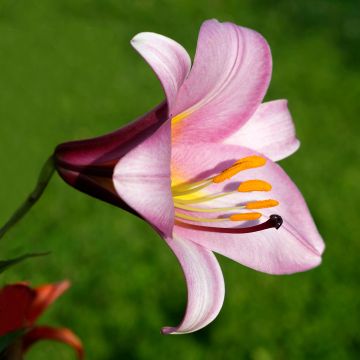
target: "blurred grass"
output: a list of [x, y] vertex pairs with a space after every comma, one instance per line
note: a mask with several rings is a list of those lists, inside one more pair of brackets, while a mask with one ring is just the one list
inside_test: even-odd
[[[113, 130], [147, 110], [162, 99], [162, 91], [154, 75], [128, 44], [132, 36], [141, 31], [159, 32], [180, 41], [193, 55], [199, 26], [203, 20], [214, 17], [259, 30], [269, 42], [273, 52], [274, 73], [267, 99], [288, 98], [302, 146], [298, 153], [281, 163], [303, 192], [327, 245], [322, 266], [308, 273], [279, 277], [260, 274], [219, 256], [226, 280], [227, 294], [223, 309], [216, 321], [205, 329], [192, 335], [163, 337], [159, 333], [160, 326], [177, 324], [185, 307], [186, 291], [180, 268], [165, 245], [146, 224], [126, 213], [74, 191], [55, 176], [40, 203], [0, 244], [0, 258], [9, 258], [25, 252], [52, 250], [50, 257], [30, 260], [7, 272], [0, 278], [1, 284], [24, 280], [37, 284], [69, 278], [73, 283], [71, 290], [55, 303], [41, 319], [42, 324], [69, 326], [83, 339], [89, 359], [249, 359], [253, 360], [290, 359], [358, 359], [360, 355], [359, 233], [360, 191], [359, 103], [360, 85], [359, 56], [360, 30], [358, 1], [242, 1], [98, 0], [1, 0], [0, 5], [0, 129], [1, 197], [0, 222], [4, 222], [31, 189], [41, 166], [56, 144], [68, 140], [94, 136]], [[40, 343], [29, 354], [28, 359], [73, 359], [73, 353], [62, 344]]]

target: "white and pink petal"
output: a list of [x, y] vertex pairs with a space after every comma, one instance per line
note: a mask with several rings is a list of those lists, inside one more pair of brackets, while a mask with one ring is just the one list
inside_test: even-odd
[[162, 84], [167, 100], [169, 109], [174, 106], [175, 99], [179, 90], [190, 70], [191, 65], [191, 61], [190, 57], [184, 48], [175, 41], [162, 35], [150, 32], [145, 32], [137, 34], [131, 41], [131, 44], [150, 65]]
[[183, 271], [187, 286], [188, 297], [185, 314], [180, 324], [174, 327], [165, 327], [161, 330], [163, 334], [182, 334], [196, 331], [204, 327], [214, 320], [220, 311], [223, 304], [225, 291], [224, 281], [221, 269], [215, 255], [209, 250], [191, 241], [186, 240], [179, 237], [165, 239], [179, 261]]
[[169, 109], [173, 119], [173, 133], [174, 141], [181, 143], [216, 142], [224, 139], [237, 130], [250, 118], [262, 101], [270, 81], [272, 69], [272, 63], [270, 49], [265, 39], [258, 32], [230, 23], [221, 23], [216, 20], [210, 20], [204, 22], [200, 30], [194, 63], [191, 71], [178, 92], [174, 106]]
[[287, 157], [294, 153], [300, 147], [300, 142], [296, 137], [294, 124], [288, 107], [287, 100], [276, 100], [261, 104], [256, 111], [246, 123], [236, 132], [227, 138], [224, 142], [229, 144], [247, 147], [253, 149], [274, 161], [278, 161]]
[[113, 177], [114, 186], [119, 196], [133, 209], [141, 216], [150, 223], [164, 236], [171, 236], [172, 232], [174, 217], [174, 210], [171, 189], [170, 167], [171, 155], [171, 151], [170, 122], [166, 122], [150, 137], [129, 152], [123, 157], [119, 161], [115, 167]]

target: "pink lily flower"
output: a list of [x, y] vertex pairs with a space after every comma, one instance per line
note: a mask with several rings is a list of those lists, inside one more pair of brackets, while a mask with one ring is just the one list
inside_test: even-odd
[[256, 270], [271, 274], [289, 274], [308, 270], [320, 264], [324, 246], [301, 193], [276, 162], [294, 153], [299, 147], [286, 99], [262, 103], [271, 78], [272, 64], [270, 49], [264, 38], [255, 31], [232, 24], [210, 20], [203, 23], [200, 32], [193, 66], [186, 50], [175, 41], [156, 33], [140, 33], [133, 38], [132, 45], [150, 65], [159, 79], [166, 95], [166, 102], [134, 122], [115, 132], [98, 138], [61, 144], [57, 148], [55, 154], [56, 167], [63, 179], [79, 190], [132, 212], [147, 221], [165, 240], [180, 262], [187, 282], [188, 302], [184, 318], [178, 326], [162, 328], [163, 334], [178, 334], [196, 331], [210, 323], [220, 311], [224, 297], [224, 282], [222, 273], [213, 251]]
[[22, 336], [7, 351], [6, 356], [12, 359], [22, 359], [24, 354], [28, 351], [31, 346], [41, 340], [51, 340], [64, 343], [72, 347], [76, 352], [78, 359], [84, 359], [84, 353], [83, 346], [80, 340], [73, 332], [66, 328], [55, 328], [47, 326], [36, 325], [37, 319], [46, 309], [50, 305], [69, 288], [70, 284], [67, 280], [56, 284], [47, 284], [34, 289], [30, 287], [25, 283], [19, 283], [6, 286], [0, 290], [0, 337], [19, 330], [24, 332]]

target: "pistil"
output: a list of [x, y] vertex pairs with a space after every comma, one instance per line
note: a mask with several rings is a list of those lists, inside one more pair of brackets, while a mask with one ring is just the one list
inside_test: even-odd
[[178, 218], [195, 222], [214, 222], [235, 221], [250, 221], [259, 219], [261, 217], [261, 213], [257, 213], [255, 212], [253, 213], [246, 213], [234, 214], [230, 216], [226, 217], [214, 218], [201, 218], [181, 213], [175, 213], [175, 218]]
[[272, 214], [266, 222], [252, 226], [248, 227], [240, 228], [224, 228], [205, 226], [198, 225], [185, 223], [176, 219], [175, 224], [188, 229], [209, 232], [222, 233], [235, 234], [239, 234], [250, 233], [264, 230], [272, 228], [279, 229], [283, 223], [283, 219], [280, 215]]

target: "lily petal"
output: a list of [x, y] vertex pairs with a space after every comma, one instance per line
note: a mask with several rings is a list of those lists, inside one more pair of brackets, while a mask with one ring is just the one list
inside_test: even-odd
[[72, 347], [76, 352], [78, 359], [84, 359], [84, 350], [81, 341], [73, 332], [68, 329], [64, 328], [55, 328], [44, 326], [37, 326], [30, 330], [23, 338], [23, 350], [24, 352], [28, 351], [30, 347], [40, 340], [52, 340], [64, 343]]
[[32, 303], [27, 316], [27, 319], [30, 325], [33, 324], [40, 315], [59, 297], [70, 287], [70, 282], [66, 280], [55, 284], [47, 284], [39, 287], [34, 290], [36, 294], [33, 303]]
[[210, 251], [190, 241], [179, 238], [168, 238], [166, 241], [178, 259], [183, 270], [187, 285], [188, 295], [187, 308], [183, 319], [179, 326], [175, 327], [165, 327], [161, 330], [163, 334], [181, 334], [193, 332], [204, 327], [216, 318], [221, 308], [224, 300], [225, 289], [223, 276], [218, 262], [214, 254]]
[[[212, 207], [217, 207], [225, 204], [235, 206], [251, 200], [270, 199], [275, 199], [281, 203], [277, 207], [258, 210], [264, 215], [260, 220], [264, 221], [273, 213], [279, 214], [285, 221], [279, 230], [270, 229], [255, 233], [241, 234], [231, 234], [204, 232], [187, 229], [175, 225], [174, 235], [193, 241], [211, 250], [217, 252], [256, 270], [274, 274], [292, 273], [306, 270], [319, 265], [324, 248], [324, 244], [318, 232], [301, 193], [280, 166], [269, 160], [264, 167], [243, 171], [231, 180], [218, 185], [214, 185], [208, 191], [222, 192], [232, 190], [242, 181], [254, 179], [262, 179], [272, 184], [273, 189], [265, 194], [261, 192], [241, 193], [236, 193], [206, 205]], [[196, 180], [210, 175], [216, 171], [224, 170], [231, 163], [240, 158], [256, 154], [256, 152], [246, 148], [231, 145], [217, 144], [201, 144], [191, 147], [192, 156], [191, 157], [187, 146], [178, 146], [173, 149], [173, 171], [177, 177]], [[238, 224], [227, 221], [232, 228]], [[249, 224], [239, 226], [249, 226]]]
[[229, 23], [220, 23], [216, 20], [210, 20], [204, 22], [200, 30], [194, 63], [189, 75], [180, 89], [174, 107], [170, 109], [170, 113], [173, 118], [173, 131], [174, 141], [183, 143], [216, 142], [227, 137], [242, 126], [255, 111], [260, 104], [266, 92], [271, 78], [272, 64], [270, 49], [265, 39], [258, 33], [252, 30]]
[[15, 331], [22, 328], [27, 325], [26, 322], [26, 315], [35, 296], [35, 292], [25, 284], [16, 284], [12, 285], [9, 285], [0, 290], [0, 337], [10, 332]]
[[124, 156], [117, 164], [114, 170], [113, 180], [115, 189], [121, 198], [141, 216], [149, 222], [163, 235], [170, 236], [172, 232], [174, 215], [174, 210], [171, 189], [170, 170], [171, 148], [171, 123], [168, 121], [157, 130], [157, 132]]
[[263, 154], [272, 160], [277, 161], [286, 158], [295, 152], [299, 148], [300, 143], [295, 134], [295, 129], [293, 121], [287, 105], [287, 100], [278, 100], [267, 102], [260, 105], [256, 111], [244, 126], [225, 140], [226, 144], [240, 145], [246, 147], [251, 148]]
[[178, 43], [171, 39], [159, 34], [148, 32], [138, 33], [131, 41], [131, 44], [150, 65], [158, 77], [162, 85], [166, 95], [169, 108], [173, 106], [178, 90], [184, 81], [190, 70], [191, 64], [191, 60], [186, 50]]

